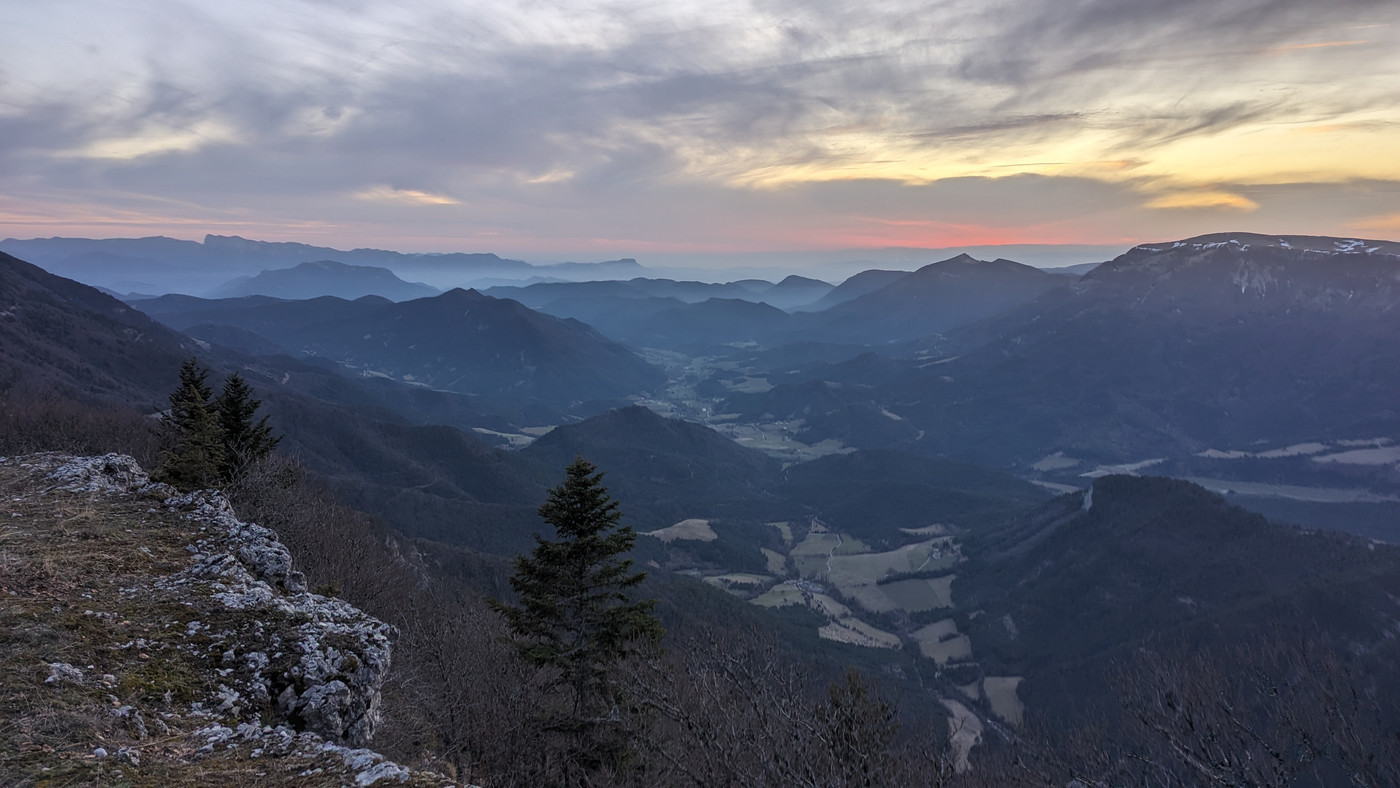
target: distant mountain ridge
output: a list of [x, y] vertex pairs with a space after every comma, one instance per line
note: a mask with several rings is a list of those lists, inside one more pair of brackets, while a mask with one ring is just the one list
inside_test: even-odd
[[288, 299], [305, 299], [323, 296], [333, 296], [350, 300], [369, 295], [376, 295], [395, 301], [434, 296], [440, 293], [438, 289], [422, 283], [403, 281], [387, 268], [351, 265], [330, 260], [320, 260], [300, 264], [290, 268], [265, 270], [252, 277], [241, 277], [230, 281], [212, 291], [213, 298], [226, 298], [253, 295], [265, 295]]
[[1005, 259], [981, 261], [965, 254], [930, 264], [861, 296], [835, 305], [815, 317], [821, 336], [833, 339], [882, 343], [914, 339], [984, 319], [1025, 303], [1064, 284], [1064, 280], [1041, 270]]
[[341, 250], [299, 243], [254, 241], [236, 236], [206, 235], [202, 243], [163, 237], [100, 239], [63, 238], [7, 239], [0, 241], [0, 249], [59, 275], [119, 292], [203, 294], [235, 277], [255, 275], [264, 270], [293, 267], [306, 262], [327, 260], [350, 265], [388, 268], [396, 274], [448, 288], [492, 277], [523, 279], [540, 275], [554, 275], [566, 278], [637, 276], [646, 270], [632, 258], [594, 263], [565, 263], [539, 266], [489, 253], [406, 253], [374, 249]]
[[[1076, 280], [1042, 274], [1060, 286], [1003, 313], [889, 351], [905, 371], [872, 386], [835, 388], [794, 381], [764, 393], [735, 395], [725, 408], [732, 412], [804, 419], [806, 441], [837, 437], [858, 446], [900, 445], [933, 454], [946, 453], [1000, 466], [1032, 462], [1053, 452], [1123, 462], [1199, 452], [1216, 445], [1236, 446], [1400, 435], [1400, 354], [1400, 256], [1394, 243], [1235, 234], [1138, 247]], [[858, 427], [880, 412], [895, 414], [873, 444]], [[861, 298], [828, 311], [858, 305]]]
[[472, 290], [455, 289], [437, 296], [396, 303], [370, 296], [350, 301], [329, 296], [294, 302], [257, 297], [217, 300], [172, 296], [134, 303], [165, 323], [181, 330], [198, 326], [230, 326], [256, 334], [292, 352], [326, 358], [376, 376], [383, 376], [415, 385], [496, 399], [537, 400], [560, 408], [592, 400], [615, 401], [662, 384], [665, 376], [632, 353], [579, 321], [546, 316], [510, 300], [492, 298]]

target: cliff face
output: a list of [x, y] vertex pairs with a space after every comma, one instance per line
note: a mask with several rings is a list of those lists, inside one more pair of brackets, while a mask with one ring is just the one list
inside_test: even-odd
[[0, 783], [24, 783], [60, 775], [79, 782], [143, 779], [247, 782], [313, 773], [330, 781], [368, 785], [380, 780], [443, 784], [435, 775], [416, 775], [365, 749], [378, 721], [379, 692], [390, 665], [391, 628], [343, 601], [310, 593], [286, 550], [266, 528], [239, 521], [221, 495], [210, 491], [181, 495], [167, 485], [153, 484], [131, 458], [119, 455], [85, 458], [48, 454], [0, 460], [0, 627], [11, 636], [0, 648], [0, 674], [7, 676], [0, 722], [16, 733], [0, 744]]

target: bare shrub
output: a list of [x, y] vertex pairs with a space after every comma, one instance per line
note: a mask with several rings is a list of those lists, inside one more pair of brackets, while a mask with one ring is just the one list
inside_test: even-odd
[[1226, 649], [1139, 651], [1116, 667], [1112, 679], [1123, 714], [1118, 720], [1053, 735], [1044, 729], [1024, 733], [1010, 750], [995, 754], [982, 766], [1006, 779], [1004, 784], [1105, 786], [1129, 784], [1145, 786], [1218, 785], [1222, 786], [1333, 785], [1380, 786], [1400, 784], [1400, 731], [1390, 693], [1395, 689], [1376, 683], [1387, 671], [1362, 671], [1351, 658], [1314, 633], [1284, 635], [1277, 632], [1244, 646]]
[[783, 652], [770, 634], [709, 632], [674, 644], [665, 658], [641, 665], [636, 679], [658, 719], [651, 740], [652, 773], [666, 783], [683, 782], [696, 785], [817, 786], [945, 785], [953, 772], [938, 737], [921, 730], [899, 738], [896, 708], [852, 668], [841, 680], [828, 685], [825, 698], [808, 673]]
[[92, 455], [113, 452], [129, 454], [147, 468], [154, 467], [160, 456], [161, 441], [152, 419], [129, 407], [83, 403], [49, 390], [12, 389], [0, 397], [0, 455], [14, 455], [53, 451], [82, 455]]

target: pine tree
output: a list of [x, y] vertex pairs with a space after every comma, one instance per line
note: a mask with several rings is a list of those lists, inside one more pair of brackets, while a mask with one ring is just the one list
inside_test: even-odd
[[158, 480], [167, 482], [180, 489], [189, 490], [213, 486], [218, 483], [224, 452], [221, 431], [210, 400], [211, 390], [205, 383], [209, 371], [200, 366], [196, 358], [190, 358], [182, 364], [179, 374], [179, 385], [169, 396], [170, 409], [160, 419], [169, 437], [170, 447], [162, 452], [162, 465], [157, 474]]
[[268, 455], [279, 444], [280, 438], [272, 436], [267, 415], [253, 422], [261, 402], [253, 397], [252, 388], [235, 372], [228, 377], [214, 406], [222, 438], [223, 448], [220, 466], [220, 479], [227, 484], [241, 477], [249, 466]]
[[520, 597], [519, 606], [495, 605], [508, 624], [520, 654], [535, 665], [554, 669], [558, 684], [571, 700], [571, 707], [549, 725], [572, 736], [574, 743], [571, 759], [584, 770], [604, 766], [616, 769], [626, 760], [626, 742], [617, 733], [625, 727], [626, 694], [615, 674], [620, 663], [636, 650], [656, 645], [665, 633], [653, 611], [656, 600], [632, 601], [628, 592], [644, 580], [646, 572], [632, 572], [632, 560], [620, 558], [633, 547], [636, 536], [630, 527], [622, 525], [618, 504], [600, 483], [603, 474], [579, 456], [567, 469], [565, 482], [550, 491], [538, 513], [555, 528], [558, 539], [551, 541], [536, 535], [536, 545], [530, 556], [516, 556], [511, 584]]

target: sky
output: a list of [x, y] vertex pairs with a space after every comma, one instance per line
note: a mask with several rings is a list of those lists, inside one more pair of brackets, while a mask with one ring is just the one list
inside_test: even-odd
[[531, 260], [725, 256], [747, 252], [1012, 244], [1129, 245], [1228, 230], [1400, 239], [1400, 0], [1316, 0], [703, 0], [572, 2], [565, 0], [48, 0], [0, 3], [0, 237], [202, 237], [205, 233], [408, 251], [490, 251]]

